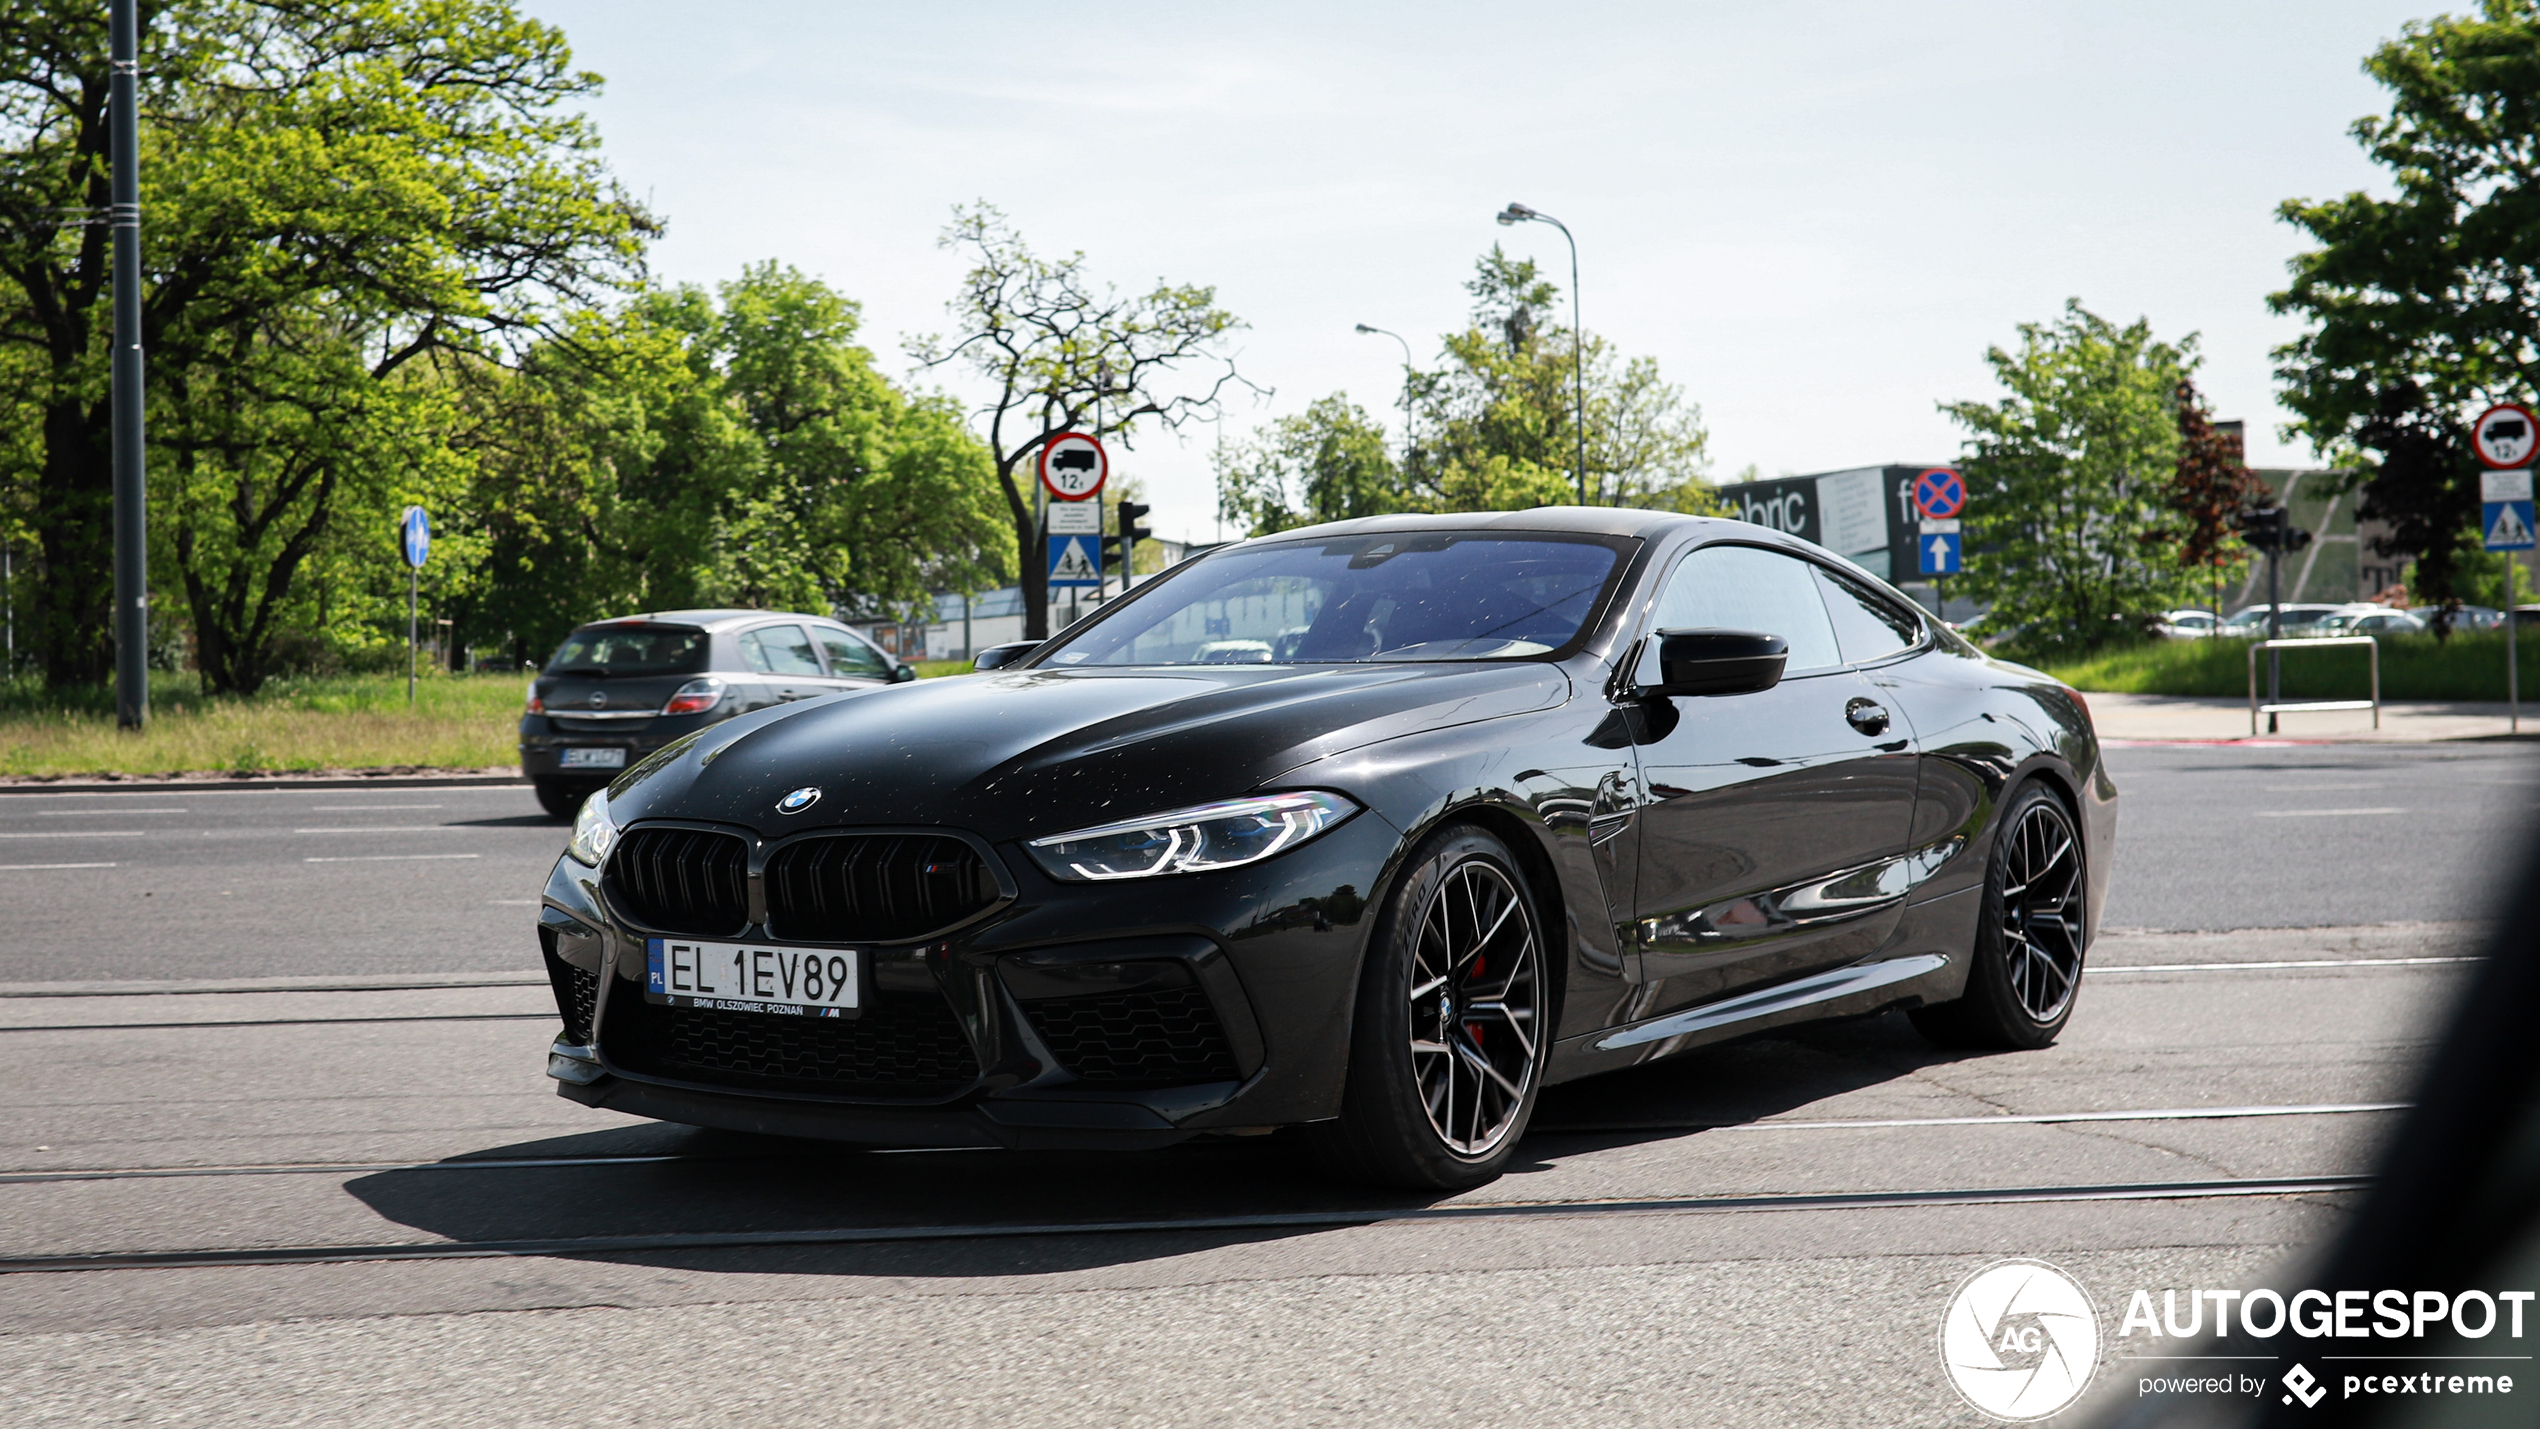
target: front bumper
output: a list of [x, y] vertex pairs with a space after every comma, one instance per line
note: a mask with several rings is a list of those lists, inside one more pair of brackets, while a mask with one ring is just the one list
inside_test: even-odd
[[1015, 895], [979, 921], [923, 943], [870, 948], [865, 1015], [847, 1021], [667, 1008], [644, 1000], [645, 933], [605, 898], [594, 870], [560, 858], [546, 890], [539, 933], [565, 1022], [558, 1093], [588, 1105], [687, 1124], [882, 1145], [1140, 1148], [1210, 1132], [1250, 1131], [1337, 1115], [1362, 949], [1398, 833], [1371, 813], [1256, 868], [1117, 884], [1059, 884], [1001, 850]]

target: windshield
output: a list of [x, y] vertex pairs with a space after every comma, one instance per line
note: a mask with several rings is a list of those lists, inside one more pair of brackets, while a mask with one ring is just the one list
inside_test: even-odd
[[1056, 650], [1044, 665], [1284, 664], [1501, 659], [1546, 654], [1576, 638], [1619, 564], [1620, 543], [1592, 538], [1447, 532], [1419, 532], [1267, 545], [1208, 558]]
[[619, 676], [702, 673], [708, 666], [709, 637], [705, 631], [689, 627], [642, 625], [604, 625], [578, 629], [569, 636], [543, 671], [550, 675]]

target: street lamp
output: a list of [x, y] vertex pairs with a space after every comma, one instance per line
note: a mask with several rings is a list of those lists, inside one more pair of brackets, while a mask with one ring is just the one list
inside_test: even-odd
[[1412, 394], [1410, 383], [1413, 367], [1412, 353], [1407, 341], [1398, 334], [1363, 322], [1355, 325], [1355, 331], [1362, 335], [1383, 335], [1393, 339], [1402, 347], [1404, 375], [1399, 403], [1405, 419], [1404, 441], [1406, 470], [1409, 465], [1413, 447], [1412, 418]]
[[1577, 480], [1581, 505], [1589, 505], [1585, 443], [1584, 392], [1584, 328], [1579, 315], [1580, 309], [1577, 250], [1574, 236], [1560, 220], [1513, 200], [1494, 219], [1503, 227], [1526, 221], [1545, 222], [1559, 229], [1569, 243], [1573, 270], [1572, 290], [1574, 327], [1574, 393], [1576, 402], [1577, 450]]

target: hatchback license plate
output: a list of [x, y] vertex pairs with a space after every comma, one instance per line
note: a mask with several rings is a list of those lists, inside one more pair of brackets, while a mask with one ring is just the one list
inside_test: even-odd
[[560, 768], [621, 769], [625, 766], [627, 750], [621, 747], [566, 747], [560, 753]]
[[647, 1002], [783, 1015], [839, 1017], [855, 1015], [859, 1008], [860, 954], [852, 950], [816, 949], [655, 938], [647, 939]]

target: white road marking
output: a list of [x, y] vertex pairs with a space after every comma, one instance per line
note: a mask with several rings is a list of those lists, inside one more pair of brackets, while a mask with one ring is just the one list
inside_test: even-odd
[[399, 833], [442, 831], [452, 826], [368, 826], [364, 827], [312, 827], [296, 828], [292, 831], [296, 834], [320, 834]]
[[475, 859], [481, 856], [475, 853], [453, 854], [346, 856], [305, 857], [304, 862], [323, 863], [370, 861], [410, 861]]
[[102, 808], [93, 810], [46, 810], [36, 811], [38, 817], [57, 817], [80, 816], [181, 814], [188, 811], [182, 808]]
[[437, 804], [389, 804], [342, 806], [311, 806], [309, 812], [407, 811], [436, 810], [445, 806]]
[[43, 832], [14, 832], [0, 833], [0, 838], [25, 839], [89, 838], [106, 837], [146, 837], [146, 831], [47, 831]]
[[2335, 1115], [2406, 1110], [2412, 1103], [2379, 1103], [2241, 1106], [2216, 1108], [2187, 1108], [2034, 1114], [2002, 1114], [1953, 1117], [1805, 1121], [1762, 1121], [1724, 1126], [1717, 1130], [1738, 1132], [1795, 1129], [1863, 1129], [1939, 1126], [1954, 1126], [2216, 1119], [2317, 1115]]
[[19, 864], [9, 865], [0, 865], [0, 871], [15, 871], [69, 869], [112, 868], [119, 866], [112, 862], [82, 862], [76, 863]]
[[2263, 792], [2294, 792], [2298, 793], [2359, 791], [2377, 789], [2383, 786], [2377, 783], [2320, 783], [2322, 784], [2262, 786]]
[[2283, 818], [2292, 817], [2361, 816], [2385, 815], [2403, 813], [2408, 811], [2398, 807], [2369, 807], [2330, 809], [2266, 811], [2256, 812], [2255, 817]]
[[2471, 963], [2485, 961], [2484, 955], [2402, 958], [2378, 958], [2216, 962], [2140, 965], [2085, 966], [2084, 975], [2116, 973], [2233, 970], [2258, 970], [2404, 966]]
[[495, 899], [487, 901], [492, 905], [503, 906], [538, 906], [541, 901], [537, 899]]

